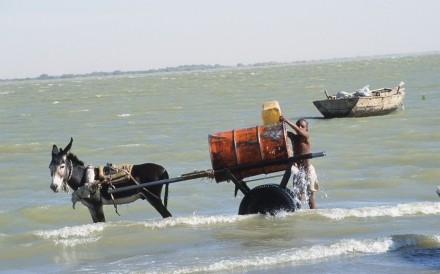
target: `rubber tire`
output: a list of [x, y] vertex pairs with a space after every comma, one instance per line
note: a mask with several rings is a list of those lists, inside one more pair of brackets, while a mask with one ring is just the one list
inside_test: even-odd
[[296, 208], [294, 200], [294, 194], [290, 189], [286, 188], [282, 188], [278, 185], [274, 184], [264, 184], [266, 185], [261, 185], [254, 188], [247, 194], [245, 196], [240, 204], [238, 215], [256, 214], [258, 213], [263, 214], [267, 214], [274, 215], [280, 211], [294, 212]]

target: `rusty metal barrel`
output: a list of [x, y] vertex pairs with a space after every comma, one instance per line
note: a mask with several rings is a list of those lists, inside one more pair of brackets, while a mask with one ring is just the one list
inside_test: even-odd
[[[226, 169], [242, 165], [258, 163], [263, 161], [287, 158], [294, 156], [291, 144], [288, 140], [286, 130], [283, 123], [273, 125], [263, 126], [264, 125], [241, 129], [236, 129], [229, 131], [217, 132], [209, 135], [208, 137], [212, 167], [214, 171]], [[251, 169], [245, 169], [232, 172], [233, 175], [239, 180], [249, 177], [263, 174], [267, 174], [279, 171], [283, 171], [287, 168], [287, 164], [280, 164]], [[231, 179], [225, 173], [215, 172], [215, 178], [217, 183]]]

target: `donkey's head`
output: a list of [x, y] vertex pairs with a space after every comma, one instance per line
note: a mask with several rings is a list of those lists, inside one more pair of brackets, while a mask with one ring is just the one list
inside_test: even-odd
[[72, 162], [68, 160], [68, 156], [70, 153], [71, 146], [72, 146], [73, 139], [72, 137], [69, 143], [64, 150], [60, 148], [60, 150], [54, 143], [52, 151], [52, 159], [49, 166], [51, 176], [52, 180], [50, 187], [54, 192], [58, 192], [62, 190], [68, 193], [69, 189], [67, 182], [70, 178], [72, 174], [73, 169]]

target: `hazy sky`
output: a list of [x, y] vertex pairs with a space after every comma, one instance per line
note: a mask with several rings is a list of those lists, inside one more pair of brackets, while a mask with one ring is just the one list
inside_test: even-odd
[[440, 0], [215, 0], [25, 0], [0, 0], [0, 79], [34, 77], [44, 74], [58, 75], [120, 70], [124, 71], [141, 70], [196, 64], [226, 65], [247, 64], [272, 61], [285, 62], [304, 60], [434, 51], [440, 51]]

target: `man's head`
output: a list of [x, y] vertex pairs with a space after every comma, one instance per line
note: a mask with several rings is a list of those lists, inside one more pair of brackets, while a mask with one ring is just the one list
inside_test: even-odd
[[306, 131], [308, 131], [308, 122], [304, 119], [299, 119], [296, 123], [297, 126], [302, 129]]

